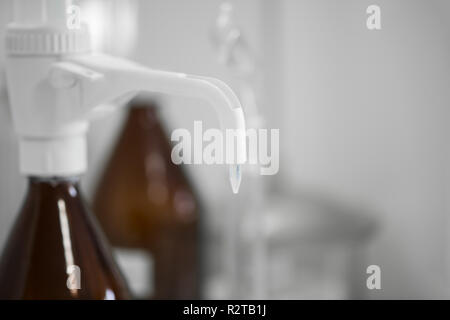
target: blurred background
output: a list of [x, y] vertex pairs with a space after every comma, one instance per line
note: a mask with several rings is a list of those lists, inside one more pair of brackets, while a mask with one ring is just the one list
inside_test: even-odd
[[[90, 22], [96, 49], [135, 60], [153, 68], [212, 76], [222, 79], [239, 93], [253, 92], [261, 127], [280, 129], [280, 171], [275, 176], [257, 176], [249, 168], [245, 171], [240, 195], [231, 194], [225, 167], [190, 165], [185, 169], [202, 206], [202, 252], [201, 291], [204, 298], [303, 298], [336, 299], [449, 298], [450, 250], [448, 151], [450, 84], [450, 4], [445, 0], [344, 0], [261, 0], [227, 1], [228, 7], [218, 0], [80, 0], [82, 19]], [[0, 248], [4, 244], [25, 192], [26, 178], [19, 175], [17, 142], [10, 120], [4, 70], [4, 44], [0, 41]], [[86, 199], [92, 204], [102, 174], [129, 112], [125, 108], [93, 123], [89, 135], [89, 168], [82, 185]], [[162, 123], [169, 135], [173, 128], [193, 128], [194, 120], [203, 120], [205, 127], [219, 127], [214, 111], [202, 102], [171, 97], [151, 97], [159, 102]], [[224, 10], [231, 15], [239, 37], [229, 50], [238, 50], [236, 65], [251, 66], [249, 73], [237, 71], [219, 56], [226, 43], [217, 33]], [[381, 30], [369, 31], [366, 26], [367, 7], [373, 3], [381, 7]], [[368, 290], [366, 267], [377, 264], [381, 270], [381, 290]], [[0, 39], [12, 17], [12, 0], [0, 1]]]

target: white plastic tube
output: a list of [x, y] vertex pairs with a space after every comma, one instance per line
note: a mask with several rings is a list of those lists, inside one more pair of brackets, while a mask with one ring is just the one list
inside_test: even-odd
[[201, 99], [210, 103], [216, 111], [223, 130], [235, 130], [237, 134], [236, 147], [236, 162], [230, 164], [230, 182], [234, 193], [238, 192], [241, 179], [241, 171], [239, 165], [245, 163], [246, 159], [245, 119], [239, 100], [231, 89], [223, 82], [217, 79], [172, 72], [151, 69], [126, 60], [104, 55], [85, 55], [54, 64], [51, 69], [51, 81], [55, 87], [73, 87], [80, 86], [83, 99], [83, 110], [89, 110], [110, 100], [116, 99], [131, 92], [142, 91], [157, 92], [167, 94]]

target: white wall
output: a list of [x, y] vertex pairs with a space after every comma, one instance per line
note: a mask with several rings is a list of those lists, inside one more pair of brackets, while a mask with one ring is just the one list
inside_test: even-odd
[[[281, 20], [282, 58], [279, 65], [282, 69], [284, 111], [282, 118], [283, 160], [280, 171], [286, 184], [294, 188], [312, 188], [352, 203], [362, 204], [377, 214], [381, 222], [380, 234], [371, 248], [369, 262], [380, 265], [382, 270], [382, 291], [374, 293], [374, 297], [397, 298], [442, 296], [445, 284], [445, 261], [447, 224], [447, 147], [448, 141], [450, 62], [449, 23], [441, 6], [444, 1], [367, 1], [285, 0], [280, 3], [283, 15]], [[365, 11], [369, 4], [378, 4], [382, 11], [382, 31], [368, 31], [365, 25]]]
[[[3, 244], [7, 236], [13, 222], [21, 201], [25, 187], [25, 179], [19, 175], [18, 168], [18, 150], [16, 138], [11, 123], [8, 103], [7, 98], [4, 67], [5, 60], [4, 51], [4, 40], [0, 41], [0, 248], [3, 248]], [[4, 39], [5, 24], [10, 21], [12, 16], [12, 7], [10, 1], [0, 1], [0, 39]]]

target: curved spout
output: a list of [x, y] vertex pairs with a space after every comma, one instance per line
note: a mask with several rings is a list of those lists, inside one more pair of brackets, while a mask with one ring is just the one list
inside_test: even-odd
[[50, 71], [50, 80], [55, 87], [75, 88], [81, 91], [81, 112], [89, 112], [97, 106], [132, 92], [144, 91], [161, 93], [201, 99], [206, 101], [216, 109], [222, 130], [234, 130], [236, 138], [236, 157], [230, 168], [230, 178], [233, 191], [237, 193], [240, 183], [241, 171], [239, 165], [246, 161], [246, 143], [244, 114], [239, 100], [234, 93], [226, 84], [219, 80], [211, 78], [150, 69], [130, 61], [105, 55], [86, 55], [68, 59], [54, 64]]

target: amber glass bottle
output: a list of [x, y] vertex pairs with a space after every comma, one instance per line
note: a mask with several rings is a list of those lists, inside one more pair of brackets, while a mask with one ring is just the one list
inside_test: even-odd
[[83, 204], [78, 185], [78, 178], [29, 178], [28, 191], [22, 208], [5, 247], [0, 264], [0, 299], [123, 299], [128, 297], [128, 291], [110, 253], [102, 233], [98, 230], [95, 218], [88, 213]]
[[[131, 102], [128, 118], [101, 180], [94, 198], [94, 210], [112, 245], [116, 247], [120, 255], [137, 256], [134, 252], [152, 261], [148, 264], [142, 263], [140, 268], [147, 268], [146, 289], [133, 291], [136, 298], [172, 299], [195, 299], [199, 297], [198, 223], [199, 219], [199, 204], [192, 187], [182, 169], [171, 161], [171, 144], [161, 124], [155, 103], [141, 100], [136, 100]], [[121, 264], [125, 274], [140, 273], [137, 260], [133, 267]], [[144, 279], [127, 279], [132, 290]]]

